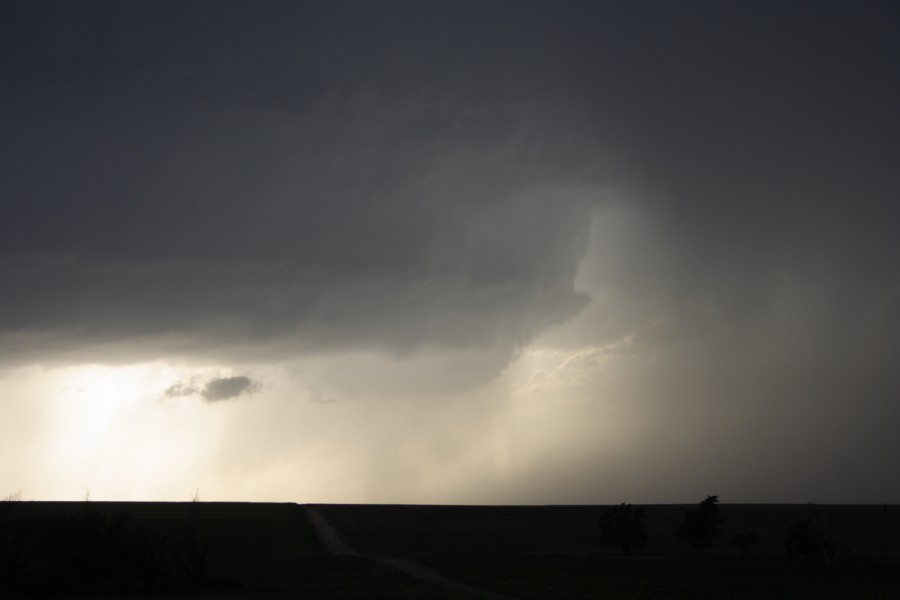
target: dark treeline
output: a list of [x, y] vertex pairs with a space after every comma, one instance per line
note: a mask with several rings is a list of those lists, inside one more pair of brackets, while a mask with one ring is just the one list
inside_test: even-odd
[[[833, 526], [834, 518], [832, 513], [822, 514], [817, 512], [798, 519], [788, 525], [782, 545], [786, 556], [800, 558], [808, 562], [816, 562], [833, 567], [840, 555], [849, 555], [849, 550], [839, 544]], [[602, 514], [599, 520], [601, 544], [620, 547], [625, 555], [648, 545], [648, 536], [644, 528], [646, 517], [645, 507], [623, 503], [607, 508]], [[721, 530], [722, 520], [718, 512], [718, 496], [711, 495], [699, 503], [696, 509], [686, 511], [683, 520], [673, 533], [678, 540], [698, 550], [702, 556], [705, 549], [712, 547]], [[733, 534], [730, 541], [740, 554], [746, 554], [751, 547], [759, 543], [759, 533], [754, 531]]]

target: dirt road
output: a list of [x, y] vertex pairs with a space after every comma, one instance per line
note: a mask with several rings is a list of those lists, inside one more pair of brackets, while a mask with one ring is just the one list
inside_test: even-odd
[[328, 522], [317, 508], [311, 505], [303, 505], [304, 512], [315, 531], [317, 536], [331, 555], [338, 556], [361, 556], [360, 554], [353, 551], [349, 548], [335, 528]]
[[303, 505], [304, 510], [317, 535], [330, 554], [337, 556], [362, 556], [402, 572], [417, 579], [430, 583], [464, 592], [490, 600], [519, 600], [518, 598], [476, 586], [444, 576], [420, 563], [412, 560], [396, 558], [389, 558], [363, 555], [352, 550], [337, 530], [333, 527], [316, 507], [312, 505]]

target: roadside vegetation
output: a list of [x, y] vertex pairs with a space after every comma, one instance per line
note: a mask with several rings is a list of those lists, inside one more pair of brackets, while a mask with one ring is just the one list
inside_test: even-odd
[[0, 501], [0, 588], [4, 592], [42, 593], [114, 591], [137, 591], [206, 588], [220, 583], [207, 578], [206, 565], [209, 547], [199, 531], [199, 500], [192, 502], [182, 518], [163, 528], [152, 528], [134, 521], [128, 513], [97, 505], [86, 498], [84, 502], [65, 505], [23, 502], [17, 494]]
[[292, 503], [202, 503], [197, 496], [190, 502], [28, 502], [15, 493], [0, 502], [0, 597], [117, 596], [123, 594], [153, 597], [192, 594], [202, 597], [212, 592], [225, 592], [238, 599], [247, 594], [293, 592], [310, 599], [364, 598], [404, 600], [427, 598], [437, 600], [473, 600], [473, 596], [420, 581], [361, 557], [332, 557], [324, 551], [299, 506]]

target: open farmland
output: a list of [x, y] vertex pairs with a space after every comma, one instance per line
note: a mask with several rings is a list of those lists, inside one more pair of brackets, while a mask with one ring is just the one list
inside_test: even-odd
[[[589, 551], [610, 554], [619, 553], [616, 548], [599, 545], [598, 518], [606, 506], [411, 506], [389, 505], [324, 505], [321, 509], [345, 536], [352, 547], [362, 552], [391, 556], [457, 553], [564, 553]], [[736, 533], [758, 532], [761, 541], [751, 552], [776, 555], [784, 554], [783, 543], [788, 526], [799, 518], [833, 515], [835, 532], [840, 544], [856, 556], [891, 554], [900, 556], [900, 508], [893, 505], [814, 505], [721, 504], [722, 533], [711, 550], [715, 553], [735, 553], [729, 539]], [[645, 527], [649, 540], [645, 551], [649, 554], [692, 553], [693, 549], [679, 543], [673, 534], [687, 511], [695, 505], [647, 505]]]
[[[128, 527], [144, 529], [161, 539], [178, 541], [188, 525], [195, 526], [206, 560], [202, 579], [184, 584], [139, 588], [101, 579], [96, 588], [46, 589], [55, 594], [138, 593], [164, 597], [190, 597], [269, 598], [348, 599], [376, 598], [465, 600], [479, 597], [476, 589], [446, 589], [433, 580], [420, 581], [392, 568], [393, 558], [424, 565], [437, 573], [480, 588], [528, 600], [741, 598], [878, 599], [900, 597], [900, 512], [895, 506], [721, 505], [722, 535], [702, 559], [694, 549], [679, 544], [672, 533], [690, 505], [657, 505], [647, 507], [648, 547], [634, 556], [624, 558], [616, 548], [599, 546], [598, 518], [606, 506], [494, 507], [490, 506], [315, 505], [356, 555], [331, 556], [323, 549], [302, 505], [269, 503], [19, 502], [5, 504], [4, 527], [24, 521], [54, 523], [75, 522], [87, 515], [127, 515]], [[832, 515], [838, 543], [846, 549], [835, 567], [783, 556], [782, 542], [789, 523], [813, 515]], [[729, 542], [732, 533], [759, 532], [761, 542], [746, 556], [740, 556]], [[28, 568], [47, 568], [39, 561]]]
[[[599, 598], [660, 600], [706, 598], [881, 599], [900, 598], [900, 512], [895, 506], [787, 505], [722, 505], [722, 534], [702, 559], [694, 549], [678, 543], [673, 533], [691, 505], [659, 505], [647, 507], [648, 546], [638, 555], [624, 558], [617, 548], [599, 545], [598, 517], [606, 506], [557, 506], [537, 507], [329, 505], [320, 509], [343, 533], [347, 543], [358, 551], [376, 555], [409, 557], [451, 577], [528, 599], [575, 600]], [[789, 525], [798, 519], [833, 514], [834, 531], [840, 546], [847, 549], [831, 569], [817, 562], [785, 557], [782, 543]], [[761, 542], [746, 556], [739, 555], [729, 540], [734, 533], [758, 532]]]
[[[301, 558], [322, 555], [322, 551], [306, 520], [298, 515], [298, 507], [293, 504], [248, 503], [128, 502], [21, 502], [19, 512], [39, 523], [46, 523], [55, 529], [68, 518], [73, 523], [81, 523], [89, 513], [110, 521], [117, 516], [124, 516], [129, 530], [144, 531], [163, 547], [175, 545], [187, 527], [193, 525], [205, 556], [207, 578], [216, 581], [216, 587], [254, 586], [280, 587], [290, 584], [293, 570], [287, 567]], [[100, 538], [102, 534], [88, 531], [82, 534]], [[57, 534], [52, 531], [46, 535], [54, 538]]]
[[434, 555], [422, 560], [431, 567], [453, 577], [486, 587], [500, 590], [526, 600], [713, 600], [894, 600], [900, 597], [900, 561], [849, 559], [832, 569], [771, 556], [708, 555], [702, 559], [684, 554], [670, 555], [608, 556], [600, 557], [581, 554], [475, 554], [470, 556], [452, 555]]
[[[434, 598], [440, 600], [471, 600], [472, 596], [416, 580], [364, 557], [333, 557], [325, 553], [299, 505], [270, 503], [32, 502], [4, 502], [0, 533], [10, 532], [13, 541], [17, 525], [27, 527], [27, 532], [39, 532], [39, 538], [22, 554], [24, 577], [19, 588], [12, 588], [6, 554], [0, 568], [0, 594], [6, 596], [44, 594], [90, 596], [129, 593], [169, 598], [195, 596], [209, 598], [220, 595], [230, 598], [294, 598], [298, 595], [310, 599]], [[51, 581], [59, 569], [42, 558], [46, 547], [57, 542], [61, 532], [71, 537], [69, 525], [85, 523], [112, 523], [117, 516], [125, 515], [128, 531], [144, 531], [164, 548], [178, 543], [189, 523], [195, 525], [200, 546], [205, 551], [206, 567], [200, 579], [148, 586], [100, 577], [89, 588], [81, 581]], [[73, 541], [75, 547], [104, 546], [104, 536], [82, 528]], [[64, 560], [77, 561], [79, 557], [66, 554]], [[76, 568], [99, 566], [95, 564], [79, 564]]]

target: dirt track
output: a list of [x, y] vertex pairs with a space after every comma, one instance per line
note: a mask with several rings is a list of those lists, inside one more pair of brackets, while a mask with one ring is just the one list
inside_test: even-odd
[[361, 556], [349, 548], [335, 528], [327, 521], [319, 510], [311, 505], [304, 505], [303, 509], [309, 521], [312, 525], [319, 539], [331, 555], [338, 556]]
[[492, 600], [519, 600], [518, 598], [465, 583], [461, 581], [444, 576], [415, 561], [405, 559], [380, 557], [363, 555], [352, 550], [346, 543], [338, 531], [330, 524], [316, 507], [311, 505], [303, 505], [304, 510], [317, 535], [330, 554], [337, 556], [363, 556], [379, 563], [397, 570], [417, 579], [430, 583], [464, 592]]

